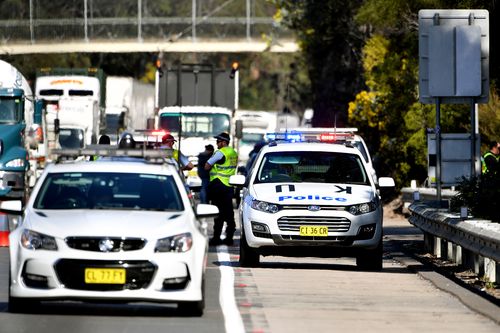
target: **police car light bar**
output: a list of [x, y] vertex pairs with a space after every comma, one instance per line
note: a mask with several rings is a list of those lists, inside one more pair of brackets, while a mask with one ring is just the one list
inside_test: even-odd
[[162, 160], [173, 156], [173, 149], [160, 149], [162, 150], [154, 149], [149, 150], [141, 149], [117, 149], [104, 145], [104, 147], [99, 147], [99, 145], [95, 145], [88, 148], [76, 149], [51, 149], [51, 154], [57, 155], [60, 158], [75, 158], [85, 156], [115, 157], [136, 157], [143, 158], [147, 160]]
[[301, 128], [299, 129], [290, 129], [272, 133], [267, 133], [266, 138], [270, 141], [302, 142], [317, 142], [340, 143], [345, 143], [349, 140], [354, 140], [354, 133], [358, 128]]

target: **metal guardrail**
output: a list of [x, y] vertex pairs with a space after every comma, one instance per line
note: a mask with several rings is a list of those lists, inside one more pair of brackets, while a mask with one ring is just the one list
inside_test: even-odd
[[[405, 202], [412, 202], [414, 199], [414, 193], [419, 191], [420, 200], [437, 200], [437, 188], [431, 188], [421, 187], [419, 188], [405, 187], [401, 189], [404, 203]], [[450, 199], [458, 193], [453, 189], [441, 189], [441, 197], [444, 201]]]
[[[483, 274], [492, 282], [500, 280], [499, 264], [500, 262], [500, 223], [485, 220], [475, 219], [470, 217], [462, 218], [460, 214], [450, 213], [447, 209], [437, 208], [429, 202], [423, 202], [415, 201], [408, 207], [411, 214], [408, 221], [423, 231], [426, 238], [426, 245], [433, 248], [434, 253], [439, 257], [444, 257], [457, 263], [473, 269], [479, 274]], [[444, 245], [440, 242], [444, 240]]]

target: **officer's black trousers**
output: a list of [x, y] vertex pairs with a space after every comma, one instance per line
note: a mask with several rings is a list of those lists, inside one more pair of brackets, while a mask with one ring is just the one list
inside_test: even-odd
[[214, 239], [220, 238], [224, 222], [224, 220], [227, 224], [226, 229], [226, 239], [233, 239], [236, 226], [234, 217], [233, 204], [232, 200], [234, 191], [232, 187], [225, 186], [219, 179], [215, 179], [208, 185], [208, 193], [211, 203], [217, 206], [219, 210], [219, 214], [217, 218], [214, 219]]

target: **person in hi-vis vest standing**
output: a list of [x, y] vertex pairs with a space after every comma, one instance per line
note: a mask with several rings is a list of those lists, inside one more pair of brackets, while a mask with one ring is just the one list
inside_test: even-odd
[[489, 150], [482, 157], [482, 174], [500, 175], [500, 161], [499, 163], [500, 156], [499, 143], [495, 140], [489, 142]]
[[182, 171], [183, 170], [189, 170], [193, 169], [194, 165], [189, 161], [189, 159], [178, 150], [173, 148], [174, 143], [177, 141], [171, 134], [165, 134], [162, 138], [162, 144], [164, 145], [163, 148], [168, 148], [173, 150], [173, 156], [174, 158], [178, 163]]
[[[218, 150], [214, 154], [205, 164], [205, 170], [210, 170], [210, 182], [208, 188], [208, 197], [211, 202], [219, 208], [219, 215], [214, 221], [214, 234], [209, 243], [210, 245], [214, 246], [222, 244], [233, 245], [233, 237], [236, 226], [234, 216], [233, 205], [232, 201], [233, 195], [233, 187], [229, 185], [229, 176], [236, 174], [238, 156], [235, 150], [229, 146], [230, 141], [230, 137], [228, 133], [223, 132], [215, 137]], [[226, 238], [223, 240], [220, 238], [224, 222], [226, 222]]]

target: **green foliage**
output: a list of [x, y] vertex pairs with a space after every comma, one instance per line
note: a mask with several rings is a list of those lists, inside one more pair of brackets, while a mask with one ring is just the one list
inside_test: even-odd
[[313, 126], [317, 127], [340, 126], [346, 124], [348, 102], [354, 98], [356, 92], [362, 84], [361, 80], [360, 52], [363, 40], [363, 32], [356, 25], [353, 19], [355, 11], [359, 8], [362, 0], [336, 0], [314, 1], [273, 0], [279, 10], [275, 16], [278, 21], [294, 30], [302, 50], [302, 55], [307, 66], [311, 83], [312, 105], [314, 111]]
[[500, 223], [500, 210], [497, 208], [500, 207], [500, 177], [496, 175], [488, 174], [489, 173], [476, 177], [467, 178], [463, 177], [456, 188], [458, 194], [450, 200], [450, 208], [454, 211], [458, 211], [462, 207], [468, 207], [471, 213], [475, 217], [485, 219]]

